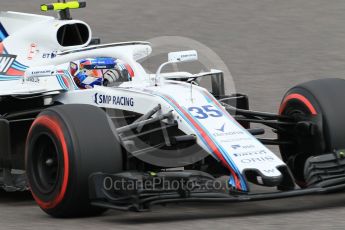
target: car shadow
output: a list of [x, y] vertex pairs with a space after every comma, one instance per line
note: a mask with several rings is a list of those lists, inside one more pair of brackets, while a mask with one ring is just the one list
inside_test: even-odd
[[103, 220], [114, 223], [131, 224], [142, 223], [140, 224], [151, 223], [174, 222], [192, 220], [227, 218], [249, 217], [251, 216], [276, 215], [295, 212], [302, 212], [343, 207], [345, 203], [345, 194], [338, 194], [340, 193], [317, 196], [308, 196], [275, 200], [239, 203], [215, 204], [175, 204], [162, 207], [162, 206], [153, 208], [151, 212], [135, 213], [120, 214], [114, 211], [108, 212], [107, 216]]
[[19, 192], [7, 192], [3, 190], [0, 190], [0, 203], [18, 203], [27, 202], [34, 203], [34, 201], [30, 192], [29, 191]]

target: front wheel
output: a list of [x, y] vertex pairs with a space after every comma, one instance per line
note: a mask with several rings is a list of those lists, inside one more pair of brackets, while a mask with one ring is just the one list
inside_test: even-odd
[[33, 197], [39, 206], [47, 213], [55, 217], [71, 217], [96, 215], [105, 211], [105, 209], [91, 206], [89, 202], [88, 187], [88, 179], [90, 174], [95, 172], [116, 173], [122, 171], [122, 155], [120, 143], [116, 137], [116, 133], [109, 118], [104, 111], [96, 107], [88, 105], [59, 105], [45, 110], [39, 114], [33, 123], [30, 129], [27, 140], [26, 157], [26, 169], [28, 180]]
[[307, 82], [296, 86], [289, 90], [285, 95], [280, 106], [279, 113], [293, 118], [299, 123], [295, 126], [287, 127], [282, 127], [278, 131], [279, 139], [289, 141], [295, 144], [283, 145], [280, 146], [280, 151], [283, 159], [287, 164], [291, 170], [296, 180], [296, 183], [303, 187], [307, 186], [304, 176], [304, 169], [306, 160], [310, 157], [332, 152], [336, 150], [345, 148], [345, 102], [344, 98], [345, 80], [341, 79], [321, 79]]

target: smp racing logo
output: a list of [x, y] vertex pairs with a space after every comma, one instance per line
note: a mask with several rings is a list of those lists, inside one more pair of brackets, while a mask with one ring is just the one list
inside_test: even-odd
[[94, 97], [94, 101], [96, 105], [103, 104], [119, 105], [126, 106], [134, 106], [134, 99], [129, 97], [119, 96], [114, 96], [102, 94], [95, 93]]
[[0, 57], [0, 74], [5, 75], [7, 74], [7, 72], [13, 63], [15, 61], [16, 57], [15, 55], [1, 54]]

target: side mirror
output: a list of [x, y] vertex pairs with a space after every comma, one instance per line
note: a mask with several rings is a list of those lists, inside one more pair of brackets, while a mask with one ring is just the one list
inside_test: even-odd
[[185, 62], [189, 62], [198, 60], [198, 55], [196, 50], [190, 50], [186, 51], [172, 52], [168, 53], [168, 60], [170, 63]]
[[157, 70], [156, 74], [153, 80], [154, 85], [157, 86], [158, 81], [160, 81], [160, 75], [162, 68], [168, 64], [174, 63], [185, 62], [189, 62], [198, 60], [197, 50], [189, 50], [189, 51], [185, 51], [173, 52], [168, 53], [168, 62], [162, 63]]

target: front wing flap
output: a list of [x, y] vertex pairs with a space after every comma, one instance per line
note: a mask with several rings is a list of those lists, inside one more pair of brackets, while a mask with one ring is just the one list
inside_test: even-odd
[[175, 171], [171, 172], [149, 173], [130, 172], [126, 172], [115, 174], [93, 173], [89, 179], [89, 192], [92, 205], [111, 209], [131, 211], [148, 211], [152, 205], [186, 202], [209, 202], [213, 203], [220, 202], [238, 202], [255, 201], [284, 198], [306, 195], [323, 194], [345, 190], [345, 176], [334, 179], [321, 182], [305, 189], [294, 189], [285, 191], [281, 191], [261, 193], [250, 193], [240, 192], [228, 186], [207, 173], [198, 171]]

